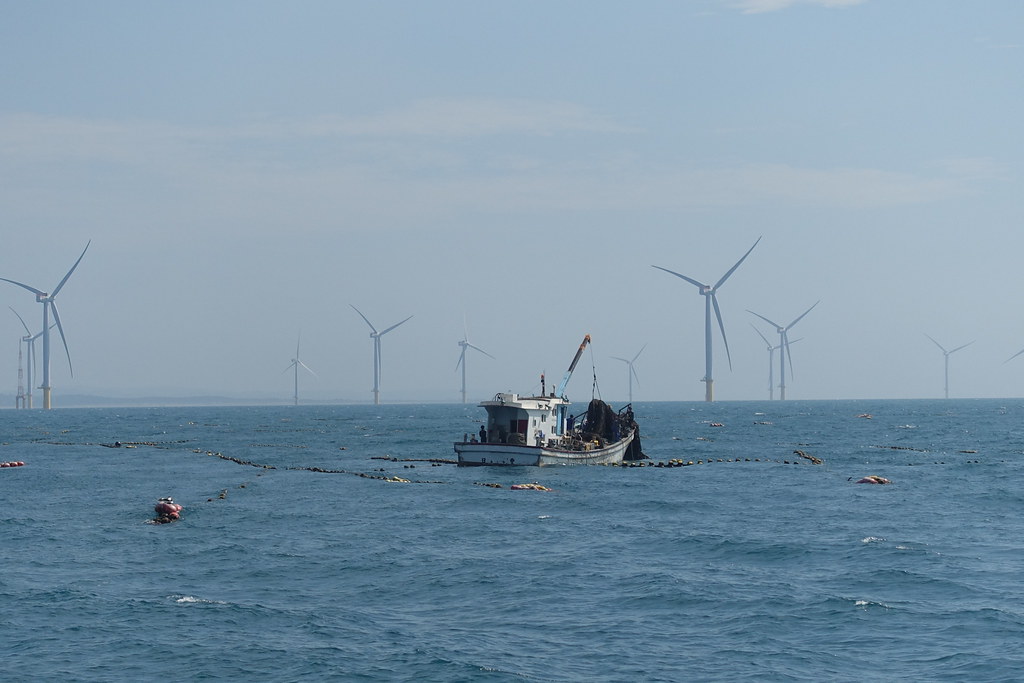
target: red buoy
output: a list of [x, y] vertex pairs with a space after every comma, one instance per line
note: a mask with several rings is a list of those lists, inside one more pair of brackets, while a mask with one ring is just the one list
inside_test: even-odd
[[180, 513], [183, 508], [180, 504], [175, 503], [172, 498], [167, 497], [159, 499], [154, 508], [157, 515], [157, 520], [175, 520], [180, 519]]

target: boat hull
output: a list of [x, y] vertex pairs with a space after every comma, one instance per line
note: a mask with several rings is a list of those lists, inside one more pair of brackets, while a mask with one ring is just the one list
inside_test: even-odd
[[627, 437], [601, 448], [594, 448], [587, 450], [565, 450], [549, 447], [491, 443], [465, 442], [456, 442], [454, 446], [459, 466], [536, 466], [620, 464], [635, 435], [632, 431]]

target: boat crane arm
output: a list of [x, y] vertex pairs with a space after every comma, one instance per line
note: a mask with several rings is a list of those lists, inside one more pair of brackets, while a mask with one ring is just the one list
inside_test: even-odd
[[558, 386], [555, 393], [556, 396], [561, 397], [586, 346], [590, 343], [591, 339], [589, 334], [586, 334], [575, 355], [569, 367]]

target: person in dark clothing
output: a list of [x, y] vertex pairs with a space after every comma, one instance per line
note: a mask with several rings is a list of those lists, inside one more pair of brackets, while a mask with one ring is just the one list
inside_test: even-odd
[[483, 424], [480, 428], [479, 433], [480, 443], [487, 443], [487, 431]]

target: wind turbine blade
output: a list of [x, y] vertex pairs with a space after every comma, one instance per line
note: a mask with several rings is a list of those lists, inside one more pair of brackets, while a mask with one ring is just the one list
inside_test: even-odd
[[614, 359], [619, 360], [628, 364], [631, 362], [627, 359], [619, 357], [611, 356]]
[[282, 374], [287, 372], [293, 369], [296, 365], [296, 361], [294, 359], [282, 372]]
[[750, 313], [767, 322], [778, 329], [782, 329], [782, 326], [759, 314], [748, 309], [745, 310]]
[[22, 317], [18, 314], [16, 310], [9, 306], [10, 310], [16, 315], [21, 322], [26, 332], [26, 335], [31, 336], [31, 333], [25, 322]]
[[462, 348], [459, 358], [455, 367], [455, 371], [458, 371], [459, 367], [464, 363], [466, 348], [465, 344]]
[[629, 368], [632, 375], [638, 385], [639, 381], [638, 376], [632, 364], [630, 364]]
[[374, 334], [377, 333], [376, 329], [364, 315], [355, 306], [350, 304], [350, 305], [362, 318], [368, 325], [371, 329]]
[[791, 379], [795, 378], [793, 370], [793, 364], [791, 356], [790, 347], [790, 343], [788, 339], [788, 334], [784, 331], [782, 334], [783, 339], [784, 351], [786, 353], [789, 363], [789, 367], [791, 374]]
[[70, 354], [57, 309], [54, 301], [51, 299], [48, 303], [52, 311], [55, 323], [58, 330], [65, 349], [69, 364], [69, 368], [72, 378], [73, 376], [73, 369]]
[[968, 343], [955, 348], [948, 352], [951, 354], [968, 346], [974, 343], [974, 341]]
[[630, 362], [631, 364], [636, 361], [646, 347], [646, 343], [638, 352], [633, 358]]
[[732, 369], [731, 360], [731, 356], [724, 327], [724, 325], [716, 295], [712, 293], [711, 298], [719, 326], [723, 339], [726, 351], [730, 369]]
[[653, 267], [676, 276], [700, 288], [704, 288], [708, 286], [700, 282], [691, 278], [671, 270], [657, 266], [651, 266]]
[[750, 323], [751, 326], [768, 346], [769, 348], [773, 347], [772, 343], [765, 337], [757, 327]]
[[1009, 358], [1005, 361], [1004, 360], [1004, 364], [1017, 357], [1024, 353], [1024, 349], [1021, 350]]
[[379, 333], [379, 336], [382, 336], [388, 332], [396, 328], [413, 317], [414, 316], [410, 316], [400, 322], [395, 324]]
[[802, 314], [795, 319], [786, 327], [787, 330], [791, 328], [805, 316], [815, 307], [821, 302], [819, 300]]
[[47, 295], [42, 291], [28, 285], [12, 280], [4, 278], [0, 278], [0, 281], [5, 281], [16, 285], [26, 289], [40, 297]]
[[315, 377], [319, 376], [306, 365], [306, 364], [299, 360], [296, 360], [297, 364], [306, 370]]
[[479, 347], [476, 346], [470, 343], [466, 342], [466, 347], [468, 347], [476, 350], [494, 359], [494, 356], [493, 356]]
[[943, 351], [943, 353], [949, 355], [947, 354], [951, 352], [947, 352], [945, 348], [934, 339], [925, 333], [925, 336], [931, 340], [935, 345]]
[[64, 285], [81, 261], [89, 247], [91, 241], [90, 239], [82, 253], [68, 272], [52, 292], [51, 297], [55, 297]]
[[722, 285], [750, 254], [757, 245], [762, 237], [759, 237], [754, 244], [735, 265], [726, 272], [714, 286], [714, 290], [716, 290]]

